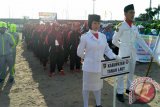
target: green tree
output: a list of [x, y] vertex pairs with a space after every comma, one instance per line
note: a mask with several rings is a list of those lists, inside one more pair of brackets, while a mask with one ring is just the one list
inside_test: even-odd
[[153, 8], [154, 12], [153, 10], [155, 17], [157, 14], [157, 18], [159, 21], [160, 9], [160, 5], [158, 5], [158, 8]]
[[152, 8], [147, 8], [146, 10], [145, 8], [146, 14], [147, 14], [149, 19], [147, 20], [153, 20], [153, 18], [155, 15], [155, 13], [154, 13]]

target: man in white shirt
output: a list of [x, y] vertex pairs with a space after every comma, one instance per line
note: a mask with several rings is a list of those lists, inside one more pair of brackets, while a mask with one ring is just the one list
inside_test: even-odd
[[[120, 57], [124, 57], [129, 56], [131, 57], [131, 61], [129, 69], [130, 74], [129, 72], [127, 80], [127, 86], [126, 93], [129, 94], [129, 89], [133, 80], [134, 73], [135, 69], [136, 59], [136, 50], [135, 46], [136, 42], [147, 52], [149, 52], [152, 56], [153, 58], [153, 53], [150, 48], [149, 48], [145, 42], [139, 35], [138, 29], [133, 23], [134, 18], [135, 14], [134, 8], [133, 4], [126, 6], [124, 9], [125, 20], [117, 26], [117, 28], [113, 37], [112, 43], [118, 47], [119, 47], [119, 52], [118, 56]], [[117, 98], [120, 102], [124, 102], [124, 95], [123, 97], [124, 89], [124, 76], [120, 76], [118, 77], [117, 90]]]

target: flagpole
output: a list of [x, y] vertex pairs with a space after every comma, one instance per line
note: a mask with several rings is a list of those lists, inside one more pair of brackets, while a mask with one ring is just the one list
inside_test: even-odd
[[116, 95], [117, 91], [116, 93], [117, 85], [117, 77], [114, 77], [114, 85], [113, 98], [113, 107], [116, 107]]
[[[146, 73], [145, 77], [148, 77], [149, 73], [150, 70], [153, 62], [154, 57], [152, 56], [151, 59], [150, 64], [149, 62], [149, 66]], [[155, 54], [155, 50], [157, 49], [157, 46], [160, 40], [160, 34], [159, 32], [158, 38], [156, 42], [155, 47], [153, 50], [153, 55]], [[146, 82], [146, 80], [145, 80], [142, 87], [140, 94], [141, 95], [143, 88]]]
[[[154, 57], [152, 55], [151, 60], [149, 64], [149, 66], [145, 76], [147, 77], [149, 74], [149, 72], [151, 68]], [[158, 47], [157, 48], [158, 43], [160, 40], [160, 34], [159, 32], [158, 38], [156, 42], [155, 47], [153, 50], [153, 55], [155, 55], [155, 51]]]
[[[151, 69], [152, 63], [154, 58], [152, 57], [151, 56], [151, 61], [150, 61], [148, 69], [146, 73], [146, 77], [148, 77], [150, 69]], [[156, 42], [155, 47], [153, 50], [153, 56], [155, 54], [155, 50], [159, 47], [157, 47], [158, 43], [160, 40], [160, 34], [159, 32], [158, 38]]]
[[150, 60], [149, 66], [146, 73], [145, 77], [148, 77], [150, 69], [151, 69], [152, 63], [154, 58], [152, 56], [151, 58], [151, 62]]

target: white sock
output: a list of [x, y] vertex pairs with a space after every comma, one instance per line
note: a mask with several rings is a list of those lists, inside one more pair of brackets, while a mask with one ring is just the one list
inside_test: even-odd
[[93, 91], [96, 101], [96, 104], [97, 106], [101, 105], [101, 90], [97, 90], [99, 91]]
[[84, 107], [88, 107], [89, 94], [89, 91], [85, 90], [84, 90], [83, 90], [82, 94], [83, 92], [83, 97]]

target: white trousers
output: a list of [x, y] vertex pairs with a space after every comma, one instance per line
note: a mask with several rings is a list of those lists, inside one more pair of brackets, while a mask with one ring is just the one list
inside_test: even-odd
[[[131, 59], [129, 67], [129, 72], [130, 72], [127, 76], [127, 89], [129, 90], [130, 87], [133, 80], [135, 70], [136, 60]], [[117, 83], [117, 93], [119, 94], [123, 94], [124, 92], [124, 76], [126, 75], [122, 75], [117, 77], [118, 78]]]

